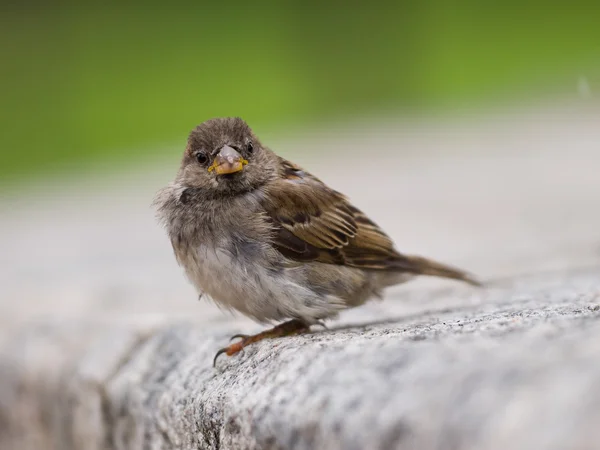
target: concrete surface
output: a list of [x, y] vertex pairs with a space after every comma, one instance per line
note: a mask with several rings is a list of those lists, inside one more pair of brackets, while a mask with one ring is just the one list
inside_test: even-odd
[[[205, 301], [198, 302], [174, 261], [167, 239], [155, 223], [149, 205], [154, 192], [174, 174], [178, 156], [160, 168], [121, 173], [109, 179], [97, 175], [56, 185], [43, 183], [1, 200], [0, 207], [0, 449], [325, 448], [342, 449], [585, 449], [600, 448], [600, 319], [600, 112], [599, 108], [556, 109], [448, 123], [384, 123], [289, 137], [269, 144], [341, 190], [385, 228], [403, 251], [425, 254], [467, 268], [489, 281], [489, 289], [478, 290], [445, 281], [421, 280], [389, 290], [384, 300], [347, 312], [326, 331], [258, 344], [212, 368], [212, 357], [233, 333], [258, 331], [262, 328], [246, 319], [228, 315]], [[343, 159], [331, 154], [332, 148], [345, 150]]]

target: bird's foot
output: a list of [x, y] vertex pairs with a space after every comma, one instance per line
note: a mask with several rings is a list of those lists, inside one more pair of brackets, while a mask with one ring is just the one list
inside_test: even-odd
[[215, 356], [213, 362], [213, 366], [216, 366], [216, 361], [221, 354], [226, 354], [227, 356], [231, 356], [241, 351], [245, 347], [251, 344], [265, 339], [288, 336], [305, 332], [309, 330], [309, 325], [299, 320], [294, 319], [276, 326], [270, 329], [254, 335], [235, 334], [231, 339], [241, 338], [240, 340], [231, 344], [227, 347], [220, 349]]

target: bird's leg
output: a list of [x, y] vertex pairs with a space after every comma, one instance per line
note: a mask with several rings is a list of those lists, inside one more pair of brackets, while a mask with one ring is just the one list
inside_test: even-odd
[[264, 339], [288, 336], [305, 332], [309, 330], [309, 325], [299, 320], [294, 319], [278, 325], [270, 329], [254, 335], [236, 335], [232, 337], [232, 339], [239, 337], [241, 340], [219, 350], [215, 356], [213, 363], [214, 367], [219, 356], [224, 353], [228, 356], [232, 356], [242, 350], [246, 346]]

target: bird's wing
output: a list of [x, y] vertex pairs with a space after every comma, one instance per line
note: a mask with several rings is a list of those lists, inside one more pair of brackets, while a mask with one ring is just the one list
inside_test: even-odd
[[269, 195], [265, 196], [265, 209], [273, 223], [274, 231], [273, 243], [278, 250], [289, 259], [300, 262], [313, 261], [350, 266], [369, 270], [396, 271], [455, 279], [479, 286], [479, 281], [462, 270], [418, 256], [400, 254], [395, 250], [392, 240], [372, 221], [363, 213], [355, 207], [340, 193], [328, 187], [317, 178], [290, 162], [281, 159], [282, 172], [280, 177], [269, 186]]
[[288, 258], [299, 261], [316, 261], [379, 270], [398, 270], [406, 259], [394, 249], [393, 242], [383, 231], [364, 214], [350, 203], [342, 194], [328, 187], [318, 179], [292, 163], [282, 159], [282, 176], [270, 185], [265, 208], [273, 222], [275, 230], [274, 245]]

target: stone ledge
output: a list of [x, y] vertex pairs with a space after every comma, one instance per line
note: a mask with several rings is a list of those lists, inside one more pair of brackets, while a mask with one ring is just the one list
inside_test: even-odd
[[[237, 357], [219, 359], [217, 371], [210, 366], [213, 354], [237, 328], [213, 328], [186, 323], [145, 326], [95, 322], [74, 326], [64, 323], [32, 325], [6, 341], [0, 356], [0, 448], [7, 449], [185, 449], [198, 448], [365, 449], [413, 448], [532, 449], [593, 448], [600, 437], [600, 390], [600, 268], [594, 267], [564, 275], [553, 273], [506, 281], [482, 292], [458, 289], [412, 291], [410, 300], [389, 298], [385, 302], [427, 300], [428, 309], [404, 315], [375, 317], [367, 323], [338, 325], [327, 331], [256, 344]], [[455, 297], [467, 299], [462, 306], [445, 307]]]

